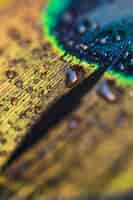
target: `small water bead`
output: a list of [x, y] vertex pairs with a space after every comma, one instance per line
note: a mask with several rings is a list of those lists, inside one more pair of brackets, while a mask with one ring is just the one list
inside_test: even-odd
[[15, 84], [17, 88], [22, 88], [23, 86], [23, 81], [21, 80], [17, 80]]
[[17, 72], [16, 71], [8, 70], [7, 72], [6, 70], [6, 75], [8, 79], [12, 79], [16, 77], [17, 76]]
[[33, 87], [30, 86], [26, 89], [27, 93], [31, 94], [33, 91]]
[[72, 119], [69, 124], [70, 129], [76, 129], [78, 126], [78, 122], [76, 120]]
[[125, 67], [123, 63], [120, 63], [119, 67], [121, 71], [124, 71], [125, 69]]
[[[7, 140], [4, 136], [1, 135], [0, 138], [0, 144], [2, 145], [6, 144]], [[1, 132], [0, 134], [2, 134]]]
[[81, 24], [80, 25], [78, 28], [78, 31], [81, 35], [85, 33], [86, 31], [87, 30], [85, 25]]
[[104, 44], [104, 46], [107, 42], [108, 37], [103, 37], [105, 38], [100, 39], [99, 43], [100, 41], [100, 44]]
[[129, 51], [126, 51], [124, 56], [122, 57], [125, 59], [127, 59], [129, 56]]
[[100, 24], [96, 23], [92, 23], [92, 29], [96, 31], [99, 30], [100, 30]]
[[18, 102], [18, 99], [16, 97], [12, 97], [11, 100], [11, 104], [14, 106], [16, 106]]
[[130, 66], [133, 67], [133, 59], [132, 57], [129, 63]]
[[101, 81], [98, 85], [96, 89], [97, 94], [105, 100], [110, 103], [116, 104], [121, 102], [123, 99], [124, 92], [122, 88], [119, 85], [119, 88], [116, 84], [116, 81], [112, 80], [105, 79]]
[[84, 50], [85, 51], [87, 51], [89, 47], [85, 44], [80, 44], [80, 46], [79, 44], [80, 48]]
[[115, 102], [117, 97], [116, 96], [112, 91], [109, 85], [107, 80], [102, 81], [98, 86], [97, 89], [97, 94], [98, 94], [104, 98], [106, 100], [110, 102]]
[[121, 36], [119, 35], [116, 36], [116, 41], [121, 41]]
[[70, 69], [67, 71], [66, 80], [66, 84], [68, 87], [72, 87], [75, 83], [77, 83], [78, 78], [77, 75], [76, 71], [72, 70], [74, 69]]
[[23, 136], [19, 135], [21, 136], [17, 135], [19, 136], [16, 136], [15, 141], [14, 139], [15, 143], [20, 144], [22, 142]]
[[19, 118], [21, 119], [25, 119], [27, 116], [27, 112], [26, 111], [22, 111], [21, 113], [20, 111]]
[[69, 120], [69, 124], [68, 124], [70, 129], [72, 130], [77, 129], [82, 120], [79, 116], [72, 116]]
[[66, 77], [66, 86], [71, 88], [72, 87], [77, 84], [82, 80], [83, 80], [85, 73], [81, 66], [79, 65], [73, 65], [72, 67], [67, 70]]

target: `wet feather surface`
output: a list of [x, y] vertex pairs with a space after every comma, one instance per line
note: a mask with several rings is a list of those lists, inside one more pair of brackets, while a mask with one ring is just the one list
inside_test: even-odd
[[[133, 113], [132, 109], [133, 95], [133, 88], [132, 84], [127, 85], [119, 84], [113, 79], [103, 76], [93, 89], [83, 97], [78, 107], [75, 109], [59, 123], [55, 127], [51, 128], [45, 136], [43, 136], [39, 142], [30, 148], [30, 140], [29, 143], [29, 149], [10, 166], [0, 177], [1, 192], [1, 199], [44, 199], [65, 198], [69, 200], [70, 198], [81, 199], [94, 199], [93, 193], [100, 195], [102, 200], [104, 195], [115, 195], [132, 191], [133, 187], [133, 178], [132, 174], [133, 160], [133, 137], [132, 133], [133, 127]], [[16, 3], [14, 1], [6, 8], [2, 9], [0, 17], [5, 23], [1, 23], [1, 28], [0, 35], [1, 39], [0, 48], [0, 109], [1, 113], [0, 118], [0, 163], [1, 167], [9, 158], [14, 150], [20, 145], [22, 141], [33, 126], [40, 118], [50, 105], [62, 96], [69, 92], [74, 87], [92, 73], [91, 68], [82, 67], [82, 63], [77, 63], [72, 59], [68, 60], [61, 56], [57, 50], [44, 34], [42, 28], [40, 14], [48, 2], [41, 0], [23, 0]], [[76, 72], [71, 75], [72, 71]]]

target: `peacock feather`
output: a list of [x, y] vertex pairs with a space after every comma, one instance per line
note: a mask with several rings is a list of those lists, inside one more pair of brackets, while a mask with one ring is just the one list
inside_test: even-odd
[[124, 0], [81, 0], [46, 0], [23, 0], [19, 1], [13, 0], [0, 1], [0, 11], [1, 27], [0, 36], [1, 40], [0, 45], [0, 122], [0, 200], [38, 199], [43, 200], [64, 199], [68, 200], [75, 199], [91, 200], [96, 199], [101, 200], [108, 199], [133, 199], [133, 136], [132, 132], [133, 128], [133, 112], [132, 108], [133, 94], [133, 43], [133, 23], [132, 12], [133, 4], [132, 0], [122, 1]]

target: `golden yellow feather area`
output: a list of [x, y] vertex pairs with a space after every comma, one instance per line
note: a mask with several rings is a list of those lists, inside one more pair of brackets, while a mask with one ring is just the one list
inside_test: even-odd
[[[42, 199], [51, 200], [55, 198], [64, 198], [68, 199], [81, 197], [81, 199], [85, 199], [91, 193], [103, 195], [131, 191], [133, 188], [133, 177], [132, 173], [133, 169], [133, 111], [132, 107], [133, 101], [133, 86], [127, 87], [117, 86], [113, 83], [114, 94], [116, 91], [116, 101], [112, 102], [97, 93], [97, 88], [95, 88], [88, 94], [83, 99], [78, 109], [77, 109], [61, 123], [59, 123], [56, 127], [49, 131], [47, 138], [42, 139], [38, 144], [29, 150], [22, 156], [7, 170], [6, 174], [1, 174], [0, 182], [1, 186], [1, 199]], [[2, 166], [32, 126], [40, 116], [55, 99], [70, 90], [66, 87], [65, 80], [67, 69], [73, 65], [72, 61], [68, 62], [63, 59], [47, 40], [42, 30], [40, 16], [42, 10], [47, 2], [43, 0], [25, 0], [21, 1], [14, 1], [5, 9], [1, 12], [0, 18], [1, 22], [0, 41], [0, 165]], [[84, 72], [85, 77], [88, 72]]]
[[13, 2], [10, 2], [13, 0], [0, 0], [0, 9], [3, 9], [3, 7], [10, 6], [8, 5]]

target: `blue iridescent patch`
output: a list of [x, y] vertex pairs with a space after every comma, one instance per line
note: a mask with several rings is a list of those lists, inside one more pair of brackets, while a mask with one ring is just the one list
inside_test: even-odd
[[128, 44], [127, 50], [124, 52], [119, 61], [115, 66], [112, 66], [108, 69], [106, 74], [112, 76], [117, 77], [125, 82], [133, 81], [133, 42], [132, 44], [133, 36], [133, 13], [132, 15], [133, 1], [131, 0], [127, 0], [126, 2], [122, 0], [96, 0], [92, 1], [88, 0], [78, 0], [74, 1], [70, 0], [63, 0], [61, 4], [65, 6], [60, 6], [60, 1], [52, 0], [56, 5], [56, 9], [50, 5], [49, 10], [48, 17], [51, 18], [52, 26], [49, 26], [49, 35], [54, 35], [58, 43], [59, 48], [63, 48], [65, 52], [75, 56], [81, 60], [89, 63], [96, 63], [98, 67], [105, 65], [109, 65], [117, 56], [127, 41], [131, 41]]

